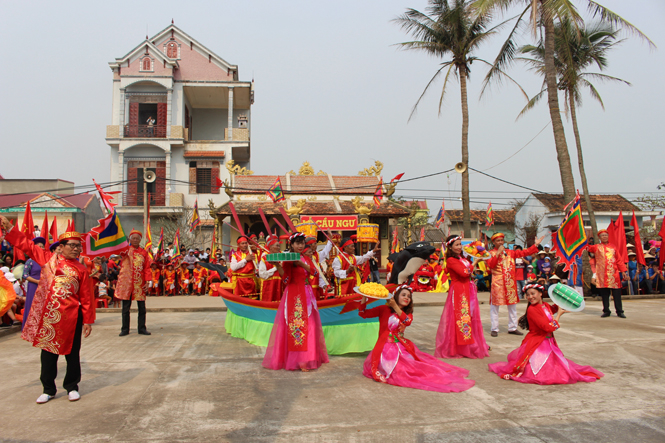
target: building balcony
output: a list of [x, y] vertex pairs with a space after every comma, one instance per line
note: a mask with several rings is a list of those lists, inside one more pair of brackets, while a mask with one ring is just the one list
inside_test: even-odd
[[[151, 193], [150, 211], [151, 215], [172, 216], [182, 213], [184, 204], [184, 197], [182, 193], [170, 193], [160, 196], [159, 194], [154, 196]], [[122, 205], [116, 206], [117, 212], [123, 214], [143, 214], [143, 193], [129, 194], [131, 193], [123, 193]]]
[[125, 125], [123, 133], [124, 137], [133, 138], [166, 138], [167, 131], [166, 129], [166, 125]]
[[[143, 207], [144, 203], [144, 195], [146, 194], [142, 193], [123, 193], [123, 206], [127, 207], [132, 206], [138, 206]], [[148, 193], [150, 200], [150, 206], [166, 206], [165, 201], [166, 199], [164, 194], [158, 194]]]
[[232, 133], [232, 140], [229, 137], [228, 131], [229, 132], [228, 128], [225, 128], [224, 132], [225, 136], [225, 141], [245, 141], [249, 141], [249, 128], [233, 128]]

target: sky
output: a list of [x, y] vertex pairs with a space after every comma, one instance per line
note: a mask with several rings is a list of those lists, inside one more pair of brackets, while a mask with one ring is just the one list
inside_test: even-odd
[[[422, 53], [402, 50], [395, 45], [412, 39], [392, 20], [410, 8], [425, 11], [427, 0], [301, 1], [115, 2], [17, 2], [0, 0], [0, 38], [4, 41], [0, 86], [1, 175], [7, 178], [61, 178], [82, 185], [109, 181], [110, 149], [105, 142], [105, 129], [111, 122], [112, 72], [107, 64], [175, 21], [177, 26], [230, 63], [238, 65], [240, 81], [255, 80], [255, 99], [251, 119], [251, 169], [257, 174], [282, 174], [309, 161], [313, 168], [337, 175], [355, 175], [378, 160], [384, 163], [384, 180], [404, 171], [406, 180], [451, 169], [461, 160], [461, 114], [459, 84], [454, 78], [449, 84], [441, 115], [437, 111], [442, 82], [435, 83], [409, 122], [411, 109], [442, 61]], [[665, 87], [662, 80], [665, 69], [665, 3], [661, 0], [604, 0], [600, 2], [642, 30], [657, 45], [657, 50], [632, 35], [610, 52], [606, 74], [627, 80], [632, 84], [597, 83], [606, 111], [587, 95], [578, 116], [590, 193], [620, 193], [629, 198], [652, 192], [665, 180], [662, 130], [665, 113]], [[548, 109], [544, 101], [524, 117], [515, 121], [526, 100], [517, 87], [503, 83], [479, 98], [486, 67], [478, 61], [473, 64], [469, 84], [469, 166], [512, 183], [545, 192], [562, 192]], [[428, 198], [430, 212], [435, 215], [443, 197], [447, 208], [460, 208], [461, 175], [453, 172], [411, 181], [398, 186], [396, 194], [408, 198]], [[495, 210], [507, 208], [513, 199], [527, 196], [529, 191], [474, 173], [470, 175], [472, 208], [485, 208], [490, 199]], [[532, 96], [539, 91], [542, 80], [522, 64], [515, 63], [507, 72]], [[504, 40], [505, 32], [498, 34], [477, 52], [477, 57], [492, 62]], [[571, 123], [563, 117], [577, 187], [581, 189]], [[520, 36], [520, 44], [533, 43], [530, 33]], [[496, 23], [514, 15], [510, 13], [496, 16]], [[583, 1], [574, 2], [586, 14]]]

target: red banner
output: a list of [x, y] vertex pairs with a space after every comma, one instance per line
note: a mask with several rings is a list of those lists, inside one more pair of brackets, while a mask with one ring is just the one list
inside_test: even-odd
[[357, 216], [306, 216], [305, 215], [301, 216], [301, 223], [312, 221], [316, 223], [320, 229], [325, 230], [329, 229], [332, 230], [341, 230], [346, 231], [357, 230], [358, 221], [357, 220]]

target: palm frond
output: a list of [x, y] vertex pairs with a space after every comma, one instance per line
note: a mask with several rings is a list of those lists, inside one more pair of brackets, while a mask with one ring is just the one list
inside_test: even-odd
[[446, 91], [446, 87], [448, 82], [449, 76], [451, 71], [454, 66], [451, 62], [448, 69], [448, 70], [445, 76], [441, 94], [439, 102], [438, 112], [438, 116], [440, 116], [444, 97]]
[[420, 102], [430, 87], [438, 77], [443, 69], [448, 66], [452, 66], [452, 62], [447, 62], [442, 64], [442, 66], [438, 69], [434, 75], [430, 80], [421, 94], [413, 108], [411, 112], [407, 121], [410, 121], [415, 113]]
[[516, 118], [516, 122], [518, 120], [530, 110], [537, 105], [537, 104], [547, 92], [546, 88], [543, 88], [541, 91], [528, 101], [524, 108], [522, 109]]
[[656, 48], [656, 44], [635, 26], [614, 12], [592, 0], [587, 0], [588, 4], [588, 9], [592, 16], [599, 16], [602, 21], [613, 24], [616, 27], [621, 27], [627, 30], [629, 34], [637, 36], [643, 40], [647, 41], [652, 50]]

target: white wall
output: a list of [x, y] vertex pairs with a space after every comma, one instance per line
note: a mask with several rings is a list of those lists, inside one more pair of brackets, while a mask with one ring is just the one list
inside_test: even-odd
[[228, 109], [206, 109], [196, 108], [192, 109], [193, 119], [193, 140], [224, 140], [224, 130], [227, 126]]

